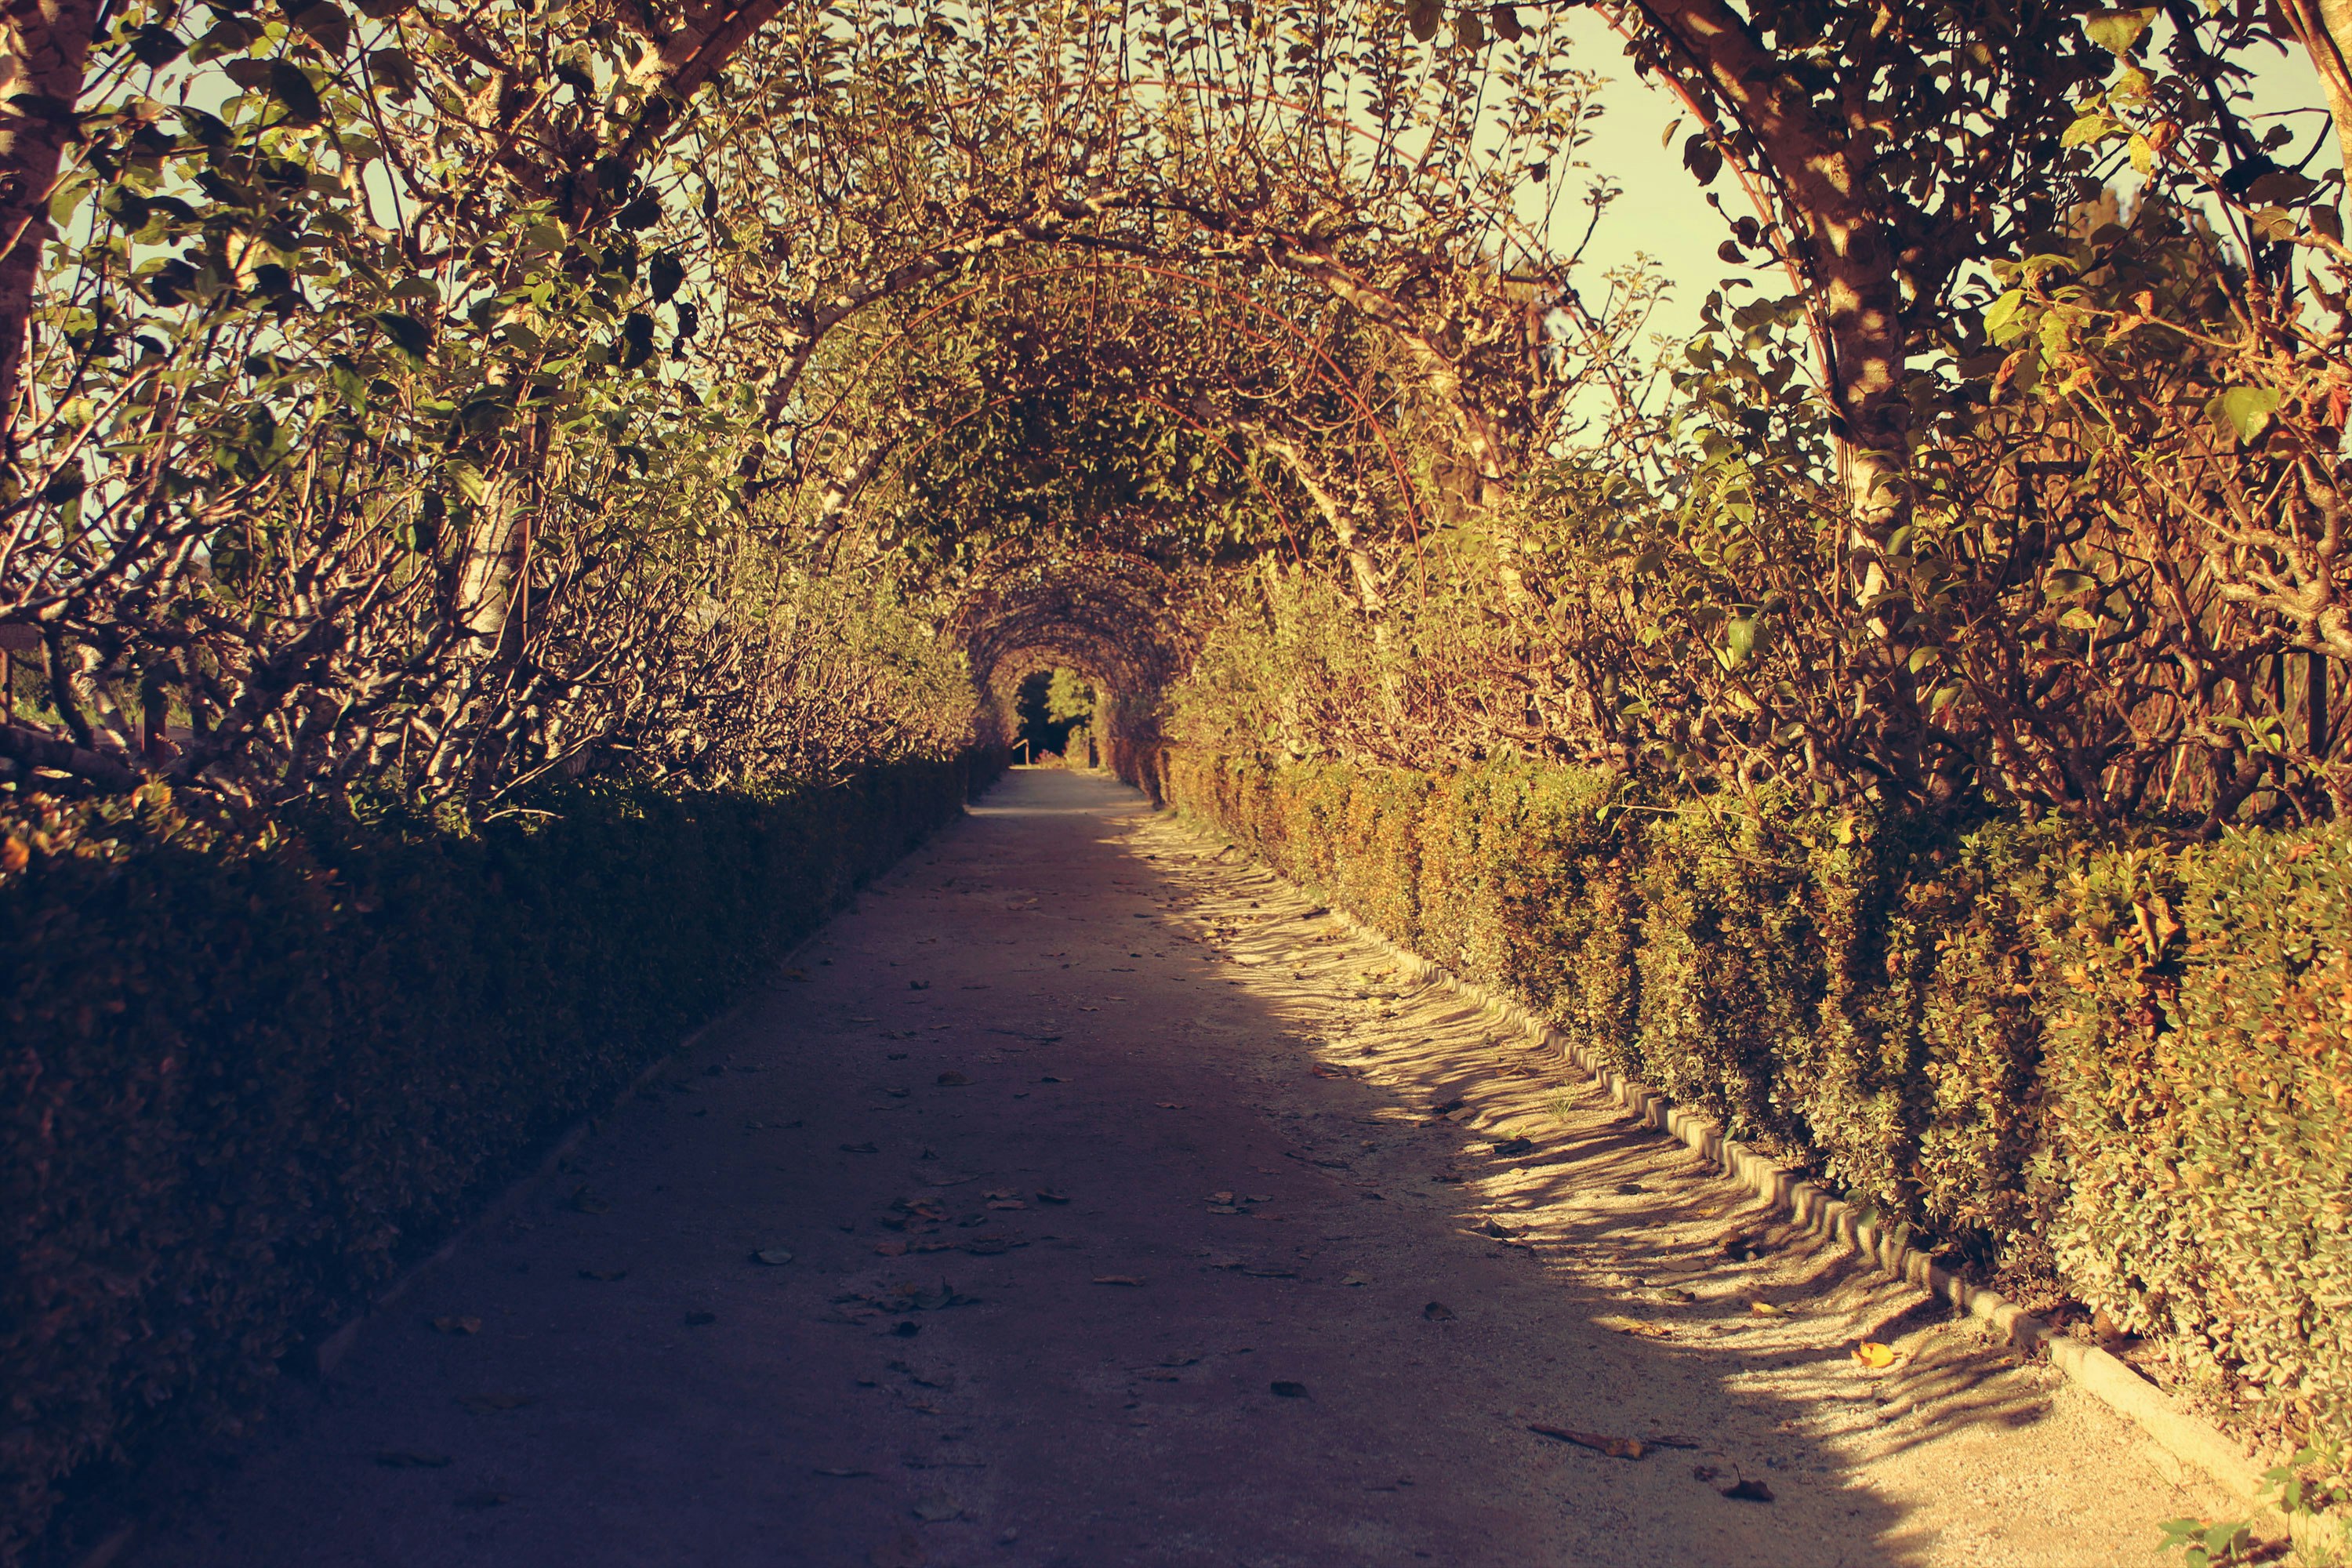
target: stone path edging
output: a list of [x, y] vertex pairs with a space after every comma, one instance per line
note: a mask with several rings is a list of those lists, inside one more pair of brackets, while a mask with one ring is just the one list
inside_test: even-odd
[[[1989, 1323], [2021, 1352], [2042, 1351], [2069, 1379], [2143, 1429], [2162, 1450], [2209, 1476], [2255, 1512], [2257, 1526], [2290, 1537], [2296, 1546], [2341, 1552], [2352, 1547], [2352, 1527], [2312, 1515], [2288, 1516], [2261, 1501], [2267, 1486], [2256, 1463], [2212, 1424], [2179, 1409], [2168, 1395], [2106, 1351], [2062, 1335], [1997, 1292], [1968, 1282], [1863, 1215], [1859, 1210], [1724, 1134], [1714, 1120], [1676, 1108], [1660, 1092], [1602, 1065], [1522, 1002], [1457, 975], [1325, 900], [1330, 918], [1390, 952], [1415, 980], [1460, 995], [1537, 1041], [1556, 1047], [1636, 1121], [1673, 1136], [1814, 1234], [1860, 1255], [1880, 1268]], [[1246, 855], [1247, 851], [1209, 823], [1170, 810], [1180, 821]], [[1250, 860], [1287, 885], [1298, 887], [1265, 861], [1252, 855]]]

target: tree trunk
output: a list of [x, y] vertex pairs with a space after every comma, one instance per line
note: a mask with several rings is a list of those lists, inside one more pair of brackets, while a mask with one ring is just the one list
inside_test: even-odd
[[26, 329], [43, 249], [55, 232], [47, 212], [64, 148], [73, 132], [73, 110], [80, 93], [97, 8], [95, 0], [0, 0], [0, 419], [10, 422], [9, 447], [15, 446], [14, 420], [26, 345]]
[[2282, 7], [2294, 31], [2311, 56], [2323, 85], [2339, 143], [2339, 154], [2348, 184], [2352, 184], [2352, 0], [2282, 0]]

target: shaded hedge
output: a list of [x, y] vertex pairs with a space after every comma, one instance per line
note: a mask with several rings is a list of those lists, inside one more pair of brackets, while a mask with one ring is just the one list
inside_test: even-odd
[[549, 804], [552, 816], [499, 821], [463, 835], [319, 818], [251, 834], [199, 817], [159, 793], [110, 805], [0, 813], [0, 1562], [14, 1561], [38, 1534], [67, 1479], [87, 1464], [121, 1459], [165, 1425], [236, 1425], [286, 1358], [352, 1312], [403, 1265], [436, 1245], [565, 1125], [601, 1108], [859, 883], [959, 811], [976, 778], [969, 763], [912, 761], [833, 788], [680, 795], [592, 786]]
[[1587, 1049], [1979, 1268], [2108, 1311], [2272, 1433], [2352, 1432], [2352, 827], [2243, 837], [2186, 849], [2092, 840], [2008, 817], [1940, 823], [1873, 822], [1780, 803], [1651, 802], [1605, 773], [1504, 759], [1442, 777], [1327, 763], [1276, 767], [1177, 751], [1160, 760], [1170, 798], [1391, 939], [1534, 1006]]

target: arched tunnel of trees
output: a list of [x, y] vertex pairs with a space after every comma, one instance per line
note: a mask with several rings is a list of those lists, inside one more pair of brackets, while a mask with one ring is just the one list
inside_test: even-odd
[[[1395, 937], [1523, 997], [1601, 1054], [1977, 1267], [2125, 1326], [2281, 1452], [2347, 1429], [2347, 964], [2352, 607], [2344, 510], [2352, 28], [2313, 0], [2147, 7], [1634, 0], [1586, 6], [1241, 0], [953, 5], [400, 0], [55, 0], [7, 16], [16, 95], [0, 113], [0, 778], [9, 983], [7, 1320], [82, 1328], [6, 1330], [8, 1560], [88, 1470], [145, 1441], [157, 1407], [236, 1408], [251, 1379], [191, 1349], [133, 1366], [121, 1346], [176, 1323], [191, 1345], [248, 1333], [268, 1363], [458, 1220], [487, 1182], [588, 1109], [1019, 749], [1108, 768], [1309, 879]], [[608, 1056], [546, 1024], [421, 1142], [334, 1083], [210, 1121], [180, 1090], [321, 1059], [331, 1010], [360, 1078], [421, 1073], [422, 1009], [508, 995], [467, 962], [582, 985], [540, 942], [606, 963]], [[1718, 277], [1589, 264], [1592, 237], [1646, 219], [1591, 153], [1607, 72], [1631, 79], [1723, 221]], [[326, 1125], [352, 1165], [292, 1198], [273, 1263], [230, 1285], [140, 1215], [217, 1213], [194, 1159], [93, 1148], [313, 1146]], [[786, 842], [834, 847], [782, 913], [720, 864], [804, 867]], [[2281, 54], [2314, 62], [2326, 102], [2273, 113], [2256, 89]], [[609, 925], [609, 901], [707, 918], [708, 944]], [[1667, 292], [1706, 302], [1688, 342], [1656, 331]], [[2195, 1223], [2159, 1237], [2134, 1216], [2179, 1201]], [[366, 966], [407, 942], [420, 991]]]

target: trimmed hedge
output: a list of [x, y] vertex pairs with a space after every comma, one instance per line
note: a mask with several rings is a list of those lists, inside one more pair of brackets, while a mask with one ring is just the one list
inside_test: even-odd
[[1878, 824], [1779, 803], [1647, 802], [1614, 775], [1504, 758], [1442, 777], [1326, 763], [1276, 767], [1176, 751], [1160, 761], [1170, 799], [1399, 942], [1534, 1006], [1587, 1049], [2020, 1289], [2063, 1294], [2143, 1335], [2260, 1434], [2352, 1433], [2352, 826], [2241, 837], [2185, 849], [2088, 839], [2013, 819]]
[[240, 1423], [286, 1358], [363, 1304], [373, 1289], [446, 1237], [567, 1124], [599, 1109], [857, 885], [961, 809], [977, 771], [970, 762], [908, 762], [832, 788], [673, 795], [643, 789], [582, 787], [540, 816], [458, 834], [320, 819], [242, 833], [155, 794], [108, 805], [0, 813], [0, 1562], [14, 1562], [38, 1535], [76, 1470], [133, 1455], [163, 1427]]

